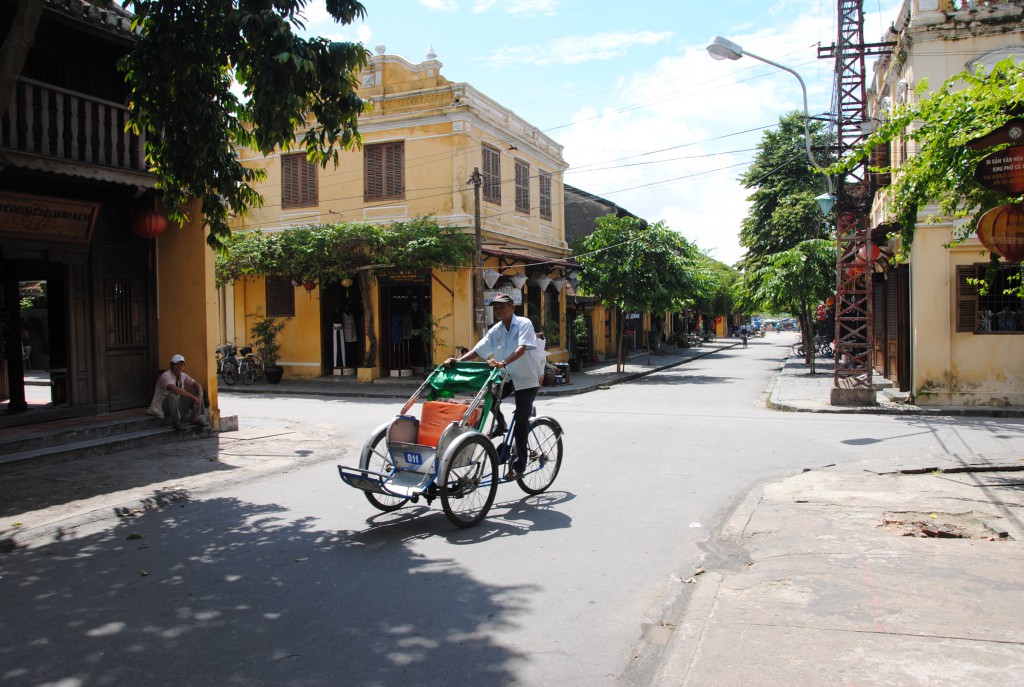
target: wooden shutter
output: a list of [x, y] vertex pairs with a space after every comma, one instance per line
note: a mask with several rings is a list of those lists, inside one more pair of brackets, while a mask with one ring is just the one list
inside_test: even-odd
[[529, 164], [520, 160], [515, 160], [515, 207], [517, 212], [530, 214], [529, 178], [530, 177]]
[[281, 156], [282, 179], [282, 208], [317, 205], [318, 199], [316, 165], [306, 159], [305, 153], [296, 153]]
[[539, 177], [539, 214], [542, 219], [549, 220], [552, 218], [551, 194], [551, 175], [543, 172]]
[[386, 144], [384, 151], [385, 164], [384, 191], [387, 197], [401, 197], [404, 193], [404, 141]]
[[282, 207], [293, 207], [299, 204], [298, 156], [294, 155], [281, 155], [282, 181]]
[[[891, 163], [891, 144], [883, 144], [875, 148], [872, 152], [869, 165], [873, 167], [889, 167]], [[891, 183], [891, 173], [872, 173], [876, 188], [888, 187]]]
[[317, 170], [316, 165], [301, 155], [298, 165], [300, 172], [300, 204], [306, 206], [316, 205], [318, 203]]
[[501, 200], [500, 153], [497, 150], [483, 145], [483, 179], [482, 194], [484, 200], [500, 204]]
[[265, 280], [266, 317], [295, 317], [295, 288], [287, 278], [281, 277], [268, 276]]
[[961, 265], [956, 267], [957, 295], [956, 326], [956, 332], [967, 332], [972, 333], [976, 332], [977, 326], [978, 300], [977, 286], [968, 282], [968, 279], [973, 279], [977, 277], [977, 269], [975, 265]]
[[364, 148], [364, 172], [365, 200], [384, 198], [384, 152], [381, 145], [369, 145]]

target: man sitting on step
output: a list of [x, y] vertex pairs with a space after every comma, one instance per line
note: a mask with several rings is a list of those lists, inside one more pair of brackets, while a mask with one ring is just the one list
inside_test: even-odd
[[163, 419], [177, 430], [183, 431], [182, 417], [189, 417], [192, 424], [204, 427], [209, 426], [203, 401], [203, 389], [199, 382], [184, 372], [185, 358], [178, 353], [171, 357], [169, 369], [163, 372], [157, 382], [152, 402], [147, 412]]

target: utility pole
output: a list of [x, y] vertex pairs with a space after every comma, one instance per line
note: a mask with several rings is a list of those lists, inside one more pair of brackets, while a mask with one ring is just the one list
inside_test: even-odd
[[481, 209], [480, 211], [482, 176], [476, 166], [468, 183], [472, 183], [474, 187], [474, 216], [475, 250], [473, 292], [473, 304], [474, 322], [478, 340], [484, 337], [483, 285], [482, 230], [481, 223]]

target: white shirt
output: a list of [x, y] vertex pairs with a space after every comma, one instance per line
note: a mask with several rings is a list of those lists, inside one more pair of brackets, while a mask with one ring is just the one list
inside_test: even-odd
[[163, 404], [164, 399], [170, 392], [167, 387], [172, 385], [184, 389], [191, 389], [195, 380], [182, 371], [179, 378], [175, 378], [172, 371], [169, 369], [164, 371], [158, 379], [151, 404], [147, 411], [148, 414], [153, 415], [160, 418], [164, 418]]
[[517, 390], [539, 387], [539, 379], [543, 372], [543, 365], [539, 362], [538, 357], [532, 354], [534, 349], [539, 348], [532, 322], [528, 319], [513, 315], [508, 331], [502, 321], [497, 322], [476, 345], [473, 350], [483, 361], [492, 356], [503, 363], [522, 345], [527, 349], [524, 355], [507, 366], [509, 377]]

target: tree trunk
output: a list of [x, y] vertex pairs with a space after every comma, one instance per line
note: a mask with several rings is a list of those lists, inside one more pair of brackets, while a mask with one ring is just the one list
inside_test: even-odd
[[14, 94], [17, 80], [21, 73], [28, 53], [32, 46], [45, 4], [44, 0], [23, 0], [17, 3], [17, 9], [12, 24], [0, 50], [0, 117], [6, 114]]
[[617, 356], [616, 361], [617, 363], [616, 372], [620, 373], [624, 371], [624, 361], [625, 357], [624, 344], [624, 328], [622, 320], [622, 308], [616, 305], [617, 346]]
[[358, 274], [363, 307], [364, 331], [367, 342], [367, 350], [362, 362], [363, 367], [376, 367], [377, 353], [377, 340], [373, 325], [374, 315], [370, 293], [371, 281], [367, 270], [360, 270]]

